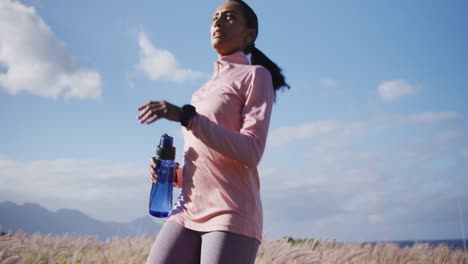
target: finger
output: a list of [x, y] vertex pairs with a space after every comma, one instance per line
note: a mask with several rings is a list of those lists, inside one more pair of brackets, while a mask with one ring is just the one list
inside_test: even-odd
[[148, 125], [154, 122], [159, 119], [161, 118], [159, 116], [155, 116], [153, 117], [148, 119], [145, 123]]
[[140, 118], [144, 116], [150, 112], [156, 107], [160, 106], [160, 102], [150, 102], [150, 103], [143, 105], [139, 108], [140, 113], [138, 117]]
[[156, 184], [157, 183], [157, 179], [156, 179], [150, 175], [149, 176], [149, 180], [152, 184]]
[[145, 123], [149, 118], [151, 118], [156, 117], [157, 119], [157, 114], [152, 109], [151, 107], [150, 109], [148, 109], [139, 116], [138, 119], [139, 119], [141, 124]]
[[145, 104], [140, 106], [139, 106], [137, 110], [140, 111], [147, 107], [148, 105], [149, 104]]
[[149, 115], [151, 115], [151, 112], [152, 106], [148, 106], [148, 107], [142, 109], [145, 111], [140, 112], [140, 113], [137, 118], [141, 121], [143, 120], [141, 119], [143, 119]]
[[159, 113], [162, 112], [159, 110], [165, 110], [163, 109], [156, 109], [154, 110], [153, 111], [153, 115], [146, 118], [140, 123], [146, 123], [148, 125], [158, 120], [158, 119], [165, 118], [165, 116]]
[[157, 119], [161, 117], [162, 117], [161, 112], [164, 113], [164, 105], [158, 104], [153, 104], [153, 105], [142, 113], [139, 117], [141, 123], [147, 123], [147, 125], [149, 121], [151, 121], [150, 123], [154, 122]]
[[157, 166], [157, 162], [155, 157], [152, 157], [151, 160], [151, 165], [155, 170]]
[[151, 166], [150, 165], [149, 171], [152, 176], [153, 174], [155, 178], [158, 178], [159, 176], [157, 170], [158, 169], [156, 169]]
[[156, 173], [154, 169], [150, 168], [149, 171], [149, 176], [151, 180], [155, 182], [157, 181], [159, 177], [157, 173]]
[[143, 105], [141, 105], [138, 109], [138, 111], [140, 111], [147, 107], [153, 103], [152, 101], [151, 101], [147, 103]]

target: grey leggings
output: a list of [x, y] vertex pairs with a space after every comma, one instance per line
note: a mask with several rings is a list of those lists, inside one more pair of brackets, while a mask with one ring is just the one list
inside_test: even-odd
[[166, 221], [158, 235], [153, 245], [146, 264], [216, 264], [220, 263], [224, 264], [237, 263], [253, 264], [260, 244], [258, 240], [233, 233], [220, 231], [208, 232], [199, 232], [188, 229], [171, 221]]

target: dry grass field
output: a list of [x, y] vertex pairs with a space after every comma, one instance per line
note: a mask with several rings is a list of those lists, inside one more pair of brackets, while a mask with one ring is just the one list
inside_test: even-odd
[[[444, 263], [468, 264], [468, 252], [460, 250], [451, 250], [445, 246], [431, 247], [426, 244], [417, 244], [412, 247], [401, 248], [395, 244], [380, 244], [373, 246], [356, 243], [338, 243], [326, 240], [295, 240], [290, 237], [274, 241], [263, 241], [258, 253], [256, 263], [260, 264], [289, 263], [317, 263], [330, 264], [345, 263], [349, 264], [356, 263], [389, 264], [403, 263], [440, 264]], [[29, 235], [20, 232], [13, 235], [4, 235], [0, 237], [0, 264], [21, 263], [35, 264], [46, 263], [66, 263], [81, 264], [94, 263], [98, 264], [115, 263], [144, 263], [151, 247], [154, 238], [144, 237], [127, 239], [117, 238], [104, 243], [92, 237], [83, 236], [79, 237], [65, 236], [46, 236], [37, 234]]]

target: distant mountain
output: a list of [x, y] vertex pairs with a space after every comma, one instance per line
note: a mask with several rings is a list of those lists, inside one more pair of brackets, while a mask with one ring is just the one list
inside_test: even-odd
[[94, 219], [77, 210], [61, 209], [54, 212], [48, 210], [36, 204], [30, 203], [26, 203], [22, 205], [18, 205], [12, 202], [6, 201], [0, 203], [0, 231], [15, 233], [18, 229], [28, 233], [55, 234], [88, 235], [96, 236], [100, 239], [103, 240], [117, 236], [122, 237], [130, 237], [142, 235], [147, 235], [151, 236], [157, 233], [161, 229], [161, 225], [154, 222], [151, 216], [146, 216], [127, 223], [111, 222], [105, 222]]

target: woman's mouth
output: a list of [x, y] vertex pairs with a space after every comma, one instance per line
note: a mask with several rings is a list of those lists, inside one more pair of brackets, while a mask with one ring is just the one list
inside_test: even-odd
[[215, 30], [213, 33], [213, 37], [221, 37], [225, 34], [220, 30]]

